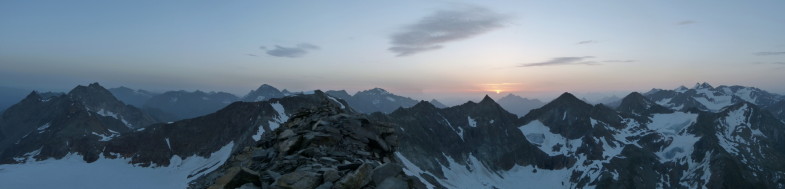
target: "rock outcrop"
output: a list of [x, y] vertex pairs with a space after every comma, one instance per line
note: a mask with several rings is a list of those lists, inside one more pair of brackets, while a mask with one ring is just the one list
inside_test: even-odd
[[307, 109], [295, 114], [279, 128], [265, 133], [255, 146], [245, 148], [218, 170], [190, 184], [192, 188], [236, 188], [240, 187], [253, 188], [424, 188], [423, 183], [404, 174], [402, 166], [393, 154], [398, 145], [398, 138], [394, 125], [370, 120], [363, 115], [349, 113], [332, 103]]

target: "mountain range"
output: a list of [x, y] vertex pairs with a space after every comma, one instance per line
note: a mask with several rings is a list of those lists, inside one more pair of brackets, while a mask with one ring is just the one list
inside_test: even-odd
[[[263, 86], [237, 101], [202, 116], [170, 122], [160, 120], [140, 109], [117, 100], [109, 91], [96, 83], [78, 87], [65, 94], [41, 94], [33, 92], [3, 113], [0, 123], [0, 182], [11, 187], [45, 188], [65, 185], [86, 188], [237, 188], [516, 188], [527, 186], [545, 188], [782, 188], [785, 184], [785, 97], [752, 87], [726, 86], [713, 87], [705, 82], [692, 88], [680, 87], [674, 90], [654, 89], [645, 93], [633, 92], [621, 99], [616, 107], [590, 104], [568, 93], [518, 115], [510, 113], [509, 109], [486, 95], [482, 100], [449, 107], [436, 107], [434, 103], [397, 96], [382, 89], [373, 89], [350, 95], [345, 91], [315, 91], [307, 93], [267, 93], [275, 87]], [[504, 101], [520, 102], [521, 97], [508, 95]]]

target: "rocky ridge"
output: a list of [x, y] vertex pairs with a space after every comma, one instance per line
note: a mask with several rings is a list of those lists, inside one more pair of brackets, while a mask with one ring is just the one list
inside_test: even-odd
[[393, 154], [398, 146], [398, 136], [394, 125], [370, 120], [363, 115], [353, 114], [333, 104], [327, 104], [301, 111], [295, 114], [278, 129], [265, 133], [255, 146], [245, 148], [219, 169], [192, 184], [190, 188], [236, 188], [240, 187], [255, 188], [397, 188], [424, 188], [425, 186], [417, 179], [404, 174], [402, 166]]

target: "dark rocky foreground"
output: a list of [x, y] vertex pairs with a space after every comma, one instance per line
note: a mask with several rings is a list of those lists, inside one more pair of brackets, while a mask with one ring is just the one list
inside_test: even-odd
[[322, 189], [333, 188], [377, 188], [381, 189], [404, 188], [426, 188], [418, 179], [404, 174], [401, 163], [395, 157], [393, 153], [398, 146], [398, 136], [393, 125], [367, 119], [364, 115], [350, 114], [332, 104], [324, 105], [304, 110], [294, 115], [278, 129], [265, 133], [255, 146], [248, 147], [237, 153], [223, 166], [214, 172], [191, 183], [190, 188], [318, 188]]

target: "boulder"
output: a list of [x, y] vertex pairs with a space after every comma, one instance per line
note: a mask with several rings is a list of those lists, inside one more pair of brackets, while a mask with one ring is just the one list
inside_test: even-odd
[[397, 177], [391, 177], [384, 179], [381, 183], [376, 185], [376, 189], [407, 189], [408, 187], [408, 183], [402, 179]]
[[362, 164], [355, 170], [349, 173], [343, 177], [337, 182], [335, 184], [334, 188], [339, 189], [352, 189], [361, 188], [371, 182], [371, 172], [373, 168], [370, 164]]
[[254, 186], [258, 186], [262, 184], [260, 183], [259, 178], [259, 173], [256, 172], [243, 167], [225, 186], [225, 188], [236, 188], [240, 187], [249, 183], [253, 184]]
[[296, 171], [286, 174], [282, 175], [274, 184], [275, 186], [283, 188], [292, 189], [312, 189], [318, 186], [321, 182], [320, 176], [315, 174], [315, 173], [303, 171]]
[[297, 136], [299, 137], [294, 137], [287, 139], [279, 144], [278, 147], [279, 151], [284, 154], [288, 154], [293, 151], [295, 151], [301, 140], [301, 137]]
[[395, 163], [387, 163], [375, 168], [372, 172], [372, 180], [375, 185], [379, 186], [385, 179], [394, 177], [402, 173], [402, 167], [399, 165]]

